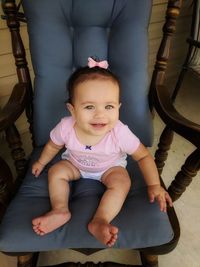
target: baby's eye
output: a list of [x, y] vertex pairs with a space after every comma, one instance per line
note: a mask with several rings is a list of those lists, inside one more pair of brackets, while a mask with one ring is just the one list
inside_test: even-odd
[[88, 105], [83, 108], [86, 109], [91, 110], [95, 108], [93, 105]]
[[112, 105], [107, 105], [106, 104], [105, 109], [110, 110], [108, 109], [113, 109], [115, 107]]

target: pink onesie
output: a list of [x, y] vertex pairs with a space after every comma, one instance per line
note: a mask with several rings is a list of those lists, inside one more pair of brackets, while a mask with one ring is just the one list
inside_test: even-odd
[[141, 141], [132, 133], [128, 127], [118, 120], [114, 128], [104, 136], [102, 140], [97, 144], [93, 146], [81, 144], [77, 138], [73, 125], [74, 126], [75, 120], [71, 117], [64, 117], [56, 126], [50, 133], [50, 137], [53, 142], [58, 145], [65, 145], [66, 151], [62, 154], [62, 158], [68, 160], [75, 166], [79, 169], [82, 177], [87, 178], [95, 179], [99, 180], [104, 172], [110, 168], [114, 166], [121, 166], [126, 167], [127, 162], [126, 161], [127, 154], [130, 155], [134, 153], [137, 149]]

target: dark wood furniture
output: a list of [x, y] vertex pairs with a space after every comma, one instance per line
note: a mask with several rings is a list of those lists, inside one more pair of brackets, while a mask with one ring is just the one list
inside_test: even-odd
[[200, 68], [199, 66], [195, 66], [194, 61], [196, 61], [197, 52], [200, 48], [200, 1], [198, 0], [194, 0], [193, 3], [192, 21], [189, 35], [187, 39], [188, 49], [182, 66], [175, 87], [174, 91], [173, 92], [172, 99], [174, 102], [180, 89], [184, 81], [185, 76], [188, 71], [191, 70], [200, 77]]
[[[157, 56], [151, 84], [149, 97], [151, 109], [155, 108], [158, 113], [166, 125], [166, 126], [161, 136], [155, 156], [155, 160], [160, 174], [161, 174], [167, 157], [168, 151], [173, 140], [173, 132], [175, 132], [191, 142], [196, 148], [194, 152], [188, 157], [182, 168], [173, 180], [168, 190], [173, 200], [177, 200], [185, 190], [196, 174], [200, 167], [200, 126], [186, 119], [177, 112], [173, 105], [173, 100], [169, 94], [167, 89], [163, 84], [168, 61], [172, 35], [174, 34], [176, 27], [176, 20], [180, 11], [182, 1], [178, 0], [169, 0], [166, 13], [166, 20], [163, 29], [163, 35]], [[3, 1], [3, 8], [9, 29], [10, 29], [13, 50], [19, 83], [14, 88], [11, 96], [7, 104], [0, 113], [0, 127], [1, 131], [5, 131], [7, 140], [11, 150], [11, 154], [15, 164], [17, 173], [16, 179], [14, 180], [8, 166], [4, 160], [0, 159], [1, 168], [0, 169], [0, 213], [2, 217], [6, 206], [9, 201], [9, 197], [13, 195], [13, 190], [17, 190], [21, 182], [26, 171], [27, 161], [22, 146], [20, 136], [15, 126], [15, 122], [25, 109], [30, 127], [30, 132], [32, 132], [32, 87], [24, 49], [19, 30], [20, 25], [20, 21], [24, 20], [23, 15], [19, 12], [14, 0]], [[168, 214], [172, 224], [175, 235], [173, 240], [169, 243], [158, 247], [148, 248], [140, 251], [143, 266], [150, 267], [154, 267], [158, 266], [158, 255], [168, 252], [174, 248], [178, 241], [180, 233], [179, 225], [173, 208], [168, 208]], [[18, 267], [34, 267], [38, 256], [36, 253], [18, 253]], [[111, 263], [98, 264], [88, 263], [83, 265], [71, 263], [57, 265], [61, 267], [84, 266], [97, 266], [101, 267], [123, 266]]]

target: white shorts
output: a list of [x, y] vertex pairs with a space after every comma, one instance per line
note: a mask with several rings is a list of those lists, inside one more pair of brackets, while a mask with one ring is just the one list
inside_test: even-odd
[[[103, 171], [99, 172], [94, 172], [84, 171], [80, 169], [79, 169], [81, 176], [81, 178], [85, 178], [92, 179], [100, 181], [102, 176], [109, 168], [113, 167], [120, 166], [124, 168], [126, 168], [127, 164], [127, 159], [126, 161], [127, 156], [125, 153], [122, 157], [117, 160], [116, 161], [113, 165]], [[63, 160], [67, 160], [70, 161], [69, 156], [69, 154], [67, 150], [63, 153], [62, 153], [61, 157]]]
[[[81, 174], [81, 178], [93, 179], [96, 180], [101, 181], [101, 178], [102, 176], [109, 168], [105, 170], [100, 172], [89, 172], [81, 170], [79, 170]], [[126, 156], [125, 156], [121, 158], [117, 161], [116, 162], [112, 167], [115, 167], [120, 166], [124, 168], [126, 168], [127, 165]]]
[[100, 181], [102, 176], [105, 172], [106, 171], [96, 172], [90, 172], [79, 170], [81, 175], [81, 179], [82, 178], [92, 179]]

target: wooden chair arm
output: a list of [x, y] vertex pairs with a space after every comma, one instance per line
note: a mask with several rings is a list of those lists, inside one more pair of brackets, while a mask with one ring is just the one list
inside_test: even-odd
[[200, 125], [189, 120], [182, 116], [175, 108], [172, 101], [168, 90], [165, 86], [161, 85], [158, 85], [155, 89], [153, 94], [153, 98], [154, 106], [158, 114], [167, 126], [172, 130], [188, 140], [197, 147], [200, 147]]
[[0, 131], [2, 131], [6, 129], [17, 120], [24, 110], [25, 109], [28, 92], [28, 83], [19, 83], [15, 85], [8, 101], [1, 111], [0, 112]]
[[1, 165], [0, 172], [0, 222], [3, 217], [3, 215], [6, 209], [10, 199], [11, 199], [13, 186], [13, 177], [10, 169], [8, 165], [5, 161], [5, 160], [0, 157], [0, 167]]

